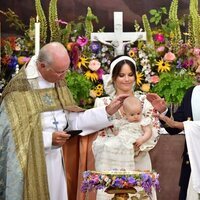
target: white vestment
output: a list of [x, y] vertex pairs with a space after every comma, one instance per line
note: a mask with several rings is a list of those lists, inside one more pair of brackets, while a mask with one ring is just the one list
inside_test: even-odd
[[[53, 132], [57, 131], [61, 131], [65, 128], [68, 120], [70, 130], [71, 129], [73, 130], [79, 129], [84, 131], [80, 134], [83, 136], [94, 132], [103, 128], [111, 125], [106, 113], [105, 107], [100, 108], [87, 110], [88, 111], [78, 113], [61, 110], [47, 112], [41, 113], [42, 126], [43, 130], [43, 137], [45, 153], [48, 181], [49, 192], [50, 196], [50, 200], [68, 200], [67, 193], [67, 186], [62, 157], [62, 148], [54, 146], [52, 146], [52, 136]], [[42, 75], [38, 71], [35, 62], [35, 57], [33, 57], [27, 66], [26, 71], [27, 77], [30, 83], [34, 89], [40, 88], [41, 89], [54, 87], [54, 83], [50, 83], [43, 79]], [[55, 122], [59, 122], [56, 126]]]
[[193, 89], [191, 101], [193, 118], [194, 121], [185, 121], [184, 124], [184, 128], [186, 140], [188, 151], [190, 161], [191, 171], [190, 181], [189, 182], [187, 194], [187, 200], [199, 200], [198, 193], [200, 193], [200, 161], [199, 157], [200, 151], [200, 108], [199, 104], [200, 92], [200, 84]]

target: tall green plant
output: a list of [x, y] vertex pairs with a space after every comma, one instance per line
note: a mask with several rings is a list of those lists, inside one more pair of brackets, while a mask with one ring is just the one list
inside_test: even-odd
[[178, 43], [182, 38], [181, 34], [180, 25], [178, 17], [178, 0], [173, 0], [171, 3], [169, 11], [169, 18], [170, 22], [174, 24], [174, 26], [175, 26], [173, 31], [175, 42]]
[[50, 39], [51, 43], [53, 41], [57, 41], [61, 42], [60, 28], [58, 22], [57, 24], [58, 19], [57, 8], [57, 0], [51, 0], [49, 6], [49, 25], [51, 33], [51, 37]]
[[198, 47], [200, 47], [200, 28], [199, 30], [200, 22], [200, 15], [198, 13], [198, 0], [190, 0], [190, 4], [189, 9], [190, 13], [189, 14], [189, 30], [188, 30], [191, 41], [193, 46]]

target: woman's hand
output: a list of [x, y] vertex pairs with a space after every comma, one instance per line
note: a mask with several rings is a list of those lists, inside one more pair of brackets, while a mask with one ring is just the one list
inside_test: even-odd
[[158, 116], [160, 120], [164, 121], [169, 127], [173, 128], [184, 129], [183, 122], [174, 121], [174, 120], [168, 117], [163, 114], [161, 114]]
[[52, 144], [55, 146], [63, 146], [65, 144], [66, 140], [70, 138], [71, 135], [66, 133], [67, 132], [61, 131], [57, 131], [53, 133], [52, 136]]

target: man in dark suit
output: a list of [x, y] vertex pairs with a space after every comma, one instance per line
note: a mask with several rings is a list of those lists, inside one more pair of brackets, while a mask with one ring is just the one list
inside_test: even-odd
[[[195, 86], [189, 88], [186, 92], [182, 101], [180, 105], [175, 113], [173, 113], [173, 117], [175, 121], [179, 121], [181, 122], [189, 120], [193, 120], [194, 116], [194, 114], [192, 108], [192, 97], [194, 94], [193, 90], [194, 91]], [[185, 147], [183, 153], [183, 160], [181, 168], [180, 180], [179, 181], [180, 191], [179, 196], [179, 200], [186, 200], [187, 194], [187, 190], [191, 171], [186, 142], [185, 143]], [[166, 102], [160, 97], [156, 94], [152, 93], [147, 95], [147, 98], [152, 104], [157, 111], [161, 113], [165, 113], [165, 115], [169, 117], [171, 116], [170, 109], [167, 109]], [[179, 134], [182, 130], [175, 128], [171, 128], [167, 126], [165, 126], [164, 122], [161, 122], [166, 131], [171, 135]], [[196, 70], [196, 75], [197, 85], [200, 85], [200, 65]], [[196, 94], [194, 95], [198, 95], [200, 99], [200, 95], [195, 93]]]

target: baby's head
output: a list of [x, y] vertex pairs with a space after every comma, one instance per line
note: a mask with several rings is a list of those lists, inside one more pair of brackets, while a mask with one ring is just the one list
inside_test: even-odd
[[125, 115], [126, 119], [130, 122], [139, 122], [141, 120], [142, 114], [142, 107], [141, 103], [139, 99], [133, 96], [129, 96], [131, 97], [127, 97], [124, 101], [123, 104], [123, 108]]

